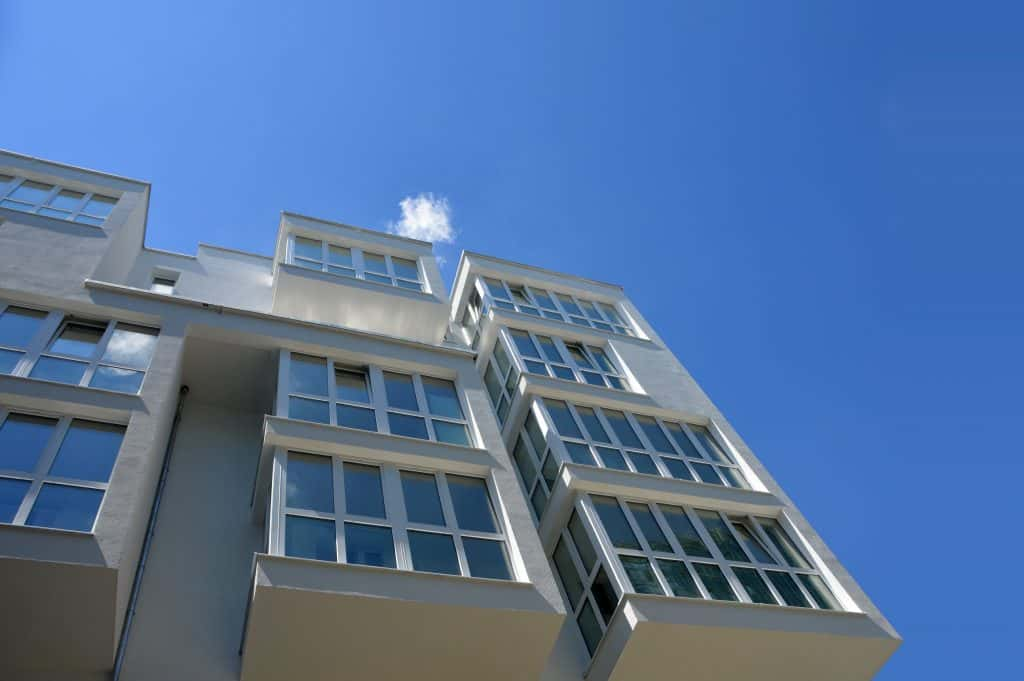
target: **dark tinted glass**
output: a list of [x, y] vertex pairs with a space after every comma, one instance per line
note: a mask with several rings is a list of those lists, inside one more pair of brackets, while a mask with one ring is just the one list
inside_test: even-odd
[[559, 576], [572, 608], [574, 608], [578, 602], [583, 590], [582, 584], [577, 569], [572, 561], [569, 551], [566, 547], [563, 540], [559, 540], [554, 552], [553, 557], [556, 568], [556, 572]]
[[588, 407], [577, 407], [577, 411], [584, 426], [591, 439], [596, 442], [607, 443], [611, 443], [604, 428], [601, 424], [594, 410]]
[[462, 530], [472, 530], [490, 532], [496, 532], [496, 524], [485, 481], [481, 479], [454, 475], [447, 475], [447, 482], [458, 525]]
[[43, 321], [47, 316], [45, 312], [16, 307], [7, 307], [0, 317], [0, 346], [4, 346], [25, 349], [39, 330]]
[[701, 563], [693, 563], [694, 569], [713, 599], [733, 601], [737, 599], [723, 572], [717, 565]]
[[48, 483], [42, 486], [26, 522], [29, 525], [87, 532], [91, 531], [103, 494], [101, 490], [81, 488]]
[[350, 514], [385, 518], [385, 506], [381, 483], [380, 468], [359, 464], [345, 463], [343, 467], [345, 500], [346, 510]]
[[30, 377], [76, 385], [80, 383], [87, 367], [84, 362], [43, 356], [37, 361], [30, 374]]
[[295, 419], [323, 423], [329, 423], [330, 419], [329, 410], [329, 404], [324, 401], [312, 400], [301, 398], [291, 397], [289, 400], [289, 417]]
[[592, 584], [591, 591], [596, 602], [600, 613], [606, 624], [607, 624], [614, 612], [618, 599], [614, 589], [603, 567], [598, 569], [598, 571]]
[[28, 472], [34, 471], [39, 459], [57, 424], [57, 420], [29, 415], [11, 413], [0, 427], [0, 469], [4, 469]]
[[389, 527], [375, 526], [352, 523], [345, 523], [346, 559], [348, 563], [392, 568], [396, 567], [392, 532]]
[[701, 597], [699, 590], [692, 576], [683, 562], [670, 560], [658, 559], [657, 562], [668, 583], [673, 595], [681, 597]]
[[337, 407], [337, 422], [339, 426], [354, 428], [370, 431], [377, 431], [377, 426], [375, 412], [371, 409], [351, 406], [340, 403]]
[[285, 555], [334, 562], [336, 558], [336, 548], [335, 525], [334, 521], [328, 520], [288, 515], [286, 519], [285, 536]]
[[633, 502], [629, 502], [627, 505], [648, 544], [653, 551], [668, 552], [672, 552], [672, 547], [662, 532], [654, 516], [649, 507], [645, 504]]
[[636, 417], [638, 423], [653, 447], [657, 451], [667, 453], [674, 453], [672, 446], [662, 430], [656, 420], [650, 417], [641, 416]]
[[290, 360], [290, 392], [327, 397], [327, 363], [325, 359], [292, 354]]
[[444, 526], [445, 522], [435, 476], [430, 474], [406, 471], [401, 471], [401, 480], [406, 511], [409, 522], [424, 523]]
[[336, 394], [338, 400], [365, 403], [370, 403], [370, 393], [366, 374], [361, 371], [342, 369], [335, 370]]
[[56, 354], [85, 358], [92, 357], [105, 329], [104, 327], [74, 322], [69, 322], [63, 327], [58, 336], [51, 344], [50, 351]]
[[734, 567], [733, 571], [753, 602], [765, 604], [775, 604], [776, 602], [769, 589], [757, 571], [751, 568]]
[[418, 408], [412, 377], [408, 375], [389, 372], [383, 372], [388, 406], [417, 412]]
[[422, 380], [429, 411], [433, 415], [460, 419], [464, 417], [454, 383], [448, 380], [428, 377], [423, 377]]
[[49, 476], [71, 478], [101, 482], [108, 482], [121, 445], [125, 428], [121, 426], [93, 422], [75, 419], [71, 424], [62, 442], [49, 472]]
[[411, 555], [414, 569], [418, 571], [458, 575], [460, 570], [453, 540], [451, 535], [409, 531], [408, 535]]
[[660, 594], [664, 593], [647, 558], [634, 556], [620, 556], [623, 567], [627, 574], [635, 592], [643, 594]]
[[392, 434], [399, 435], [421, 439], [429, 439], [426, 423], [424, 418], [399, 413], [389, 412], [388, 417], [389, 429]]
[[511, 576], [504, 544], [500, 541], [463, 537], [463, 543], [471, 576], [478, 577], [509, 580]]
[[790, 574], [782, 572], [768, 570], [766, 573], [769, 579], [782, 596], [787, 605], [801, 607], [810, 607], [810, 605], [805, 597]]
[[675, 506], [661, 505], [659, 507], [671, 530], [684, 551], [688, 556], [705, 557], [710, 558], [711, 554], [683, 509]]
[[12, 522], [30, 485], [30, 481], [4, 478], [0, 478], [0, 523], [8, 523]]
[[695, 510], [708, 532], [727, 560], [747, 562], [749, 558], [732, 535], [726, 523], [717, 512], [704, 510]]
[[604, 410], [604, 414], [611, 425], [613, 430], [622, 444], [629, 447], [642, 447], [639, 439], [632, 427], [628, 422], [622, 412], [609, 410]]
[[640, 545], [628, 523], [616, 499], [611, 497], [591, 495], [591, 498], [604, 527], [612, 542], [618, 548], [633, 549], [640, 550]]
[[334, 513], [334, 498], [332, 474], [332, 461], [329, 457], [297, 453], [288, 453], [286, 476], [286, 505], [292, 508], [307, 509], [327, 513]]
[[569, 437], [582, 438], [582, 434], [577, 426], [568, 409], [566, 403], [558, 400], [545, 399], [544, 403], [552, 419], [559, 434]]

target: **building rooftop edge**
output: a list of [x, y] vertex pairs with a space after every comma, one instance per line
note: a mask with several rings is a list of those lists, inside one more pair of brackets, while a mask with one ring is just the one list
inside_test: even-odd
[[408, 242], [432, 248], [434, 243], [386, 232], [326, 219], [286, 210], [281, 210], [282, 217], [289, 216], [321, 223], [328, 225], [341, 227], [376, 236], [383, 236], [391, 239]]
[[459, 263], [456, 269], [456, 281], [467, 257], [472, 257], [543, 273], [596, 285], [614, 288], [624, 292], [624, 288], [620, 285], [577, 275], [510, 260], [478, 252], [463, 249], [460, 255]]
[[17, 152], [4, 148], [0, 148], [0, 154], [12, 156], [45, 164], [88, 173], [91, 174], [140, 185], [151, 189], [151, 183], [147, 181], [85, 167], [51, 160]]

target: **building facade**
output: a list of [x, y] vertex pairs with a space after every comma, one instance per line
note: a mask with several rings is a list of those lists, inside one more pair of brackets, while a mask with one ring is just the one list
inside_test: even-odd
[[871, 679], [901, 640], [620, 287], [473, 253], [463, 252], [449, 296], [429, 243], [283, 212], [272, 258], [204, 243], [190, 256], [145, 247], [149, 184], [11, 153], [0, 155], [0, 623], [0, 679], [254, 681], [393, 678], [588, 681], [647, 679]]

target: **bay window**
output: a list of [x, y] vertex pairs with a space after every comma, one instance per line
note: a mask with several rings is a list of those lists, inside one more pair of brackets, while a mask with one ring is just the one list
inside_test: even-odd
[[613, 304], [591, 300], [564, 293], [554, 293], [538, 287], [513, 283], [490, 277], [480, 277], [481, 289], [488, 303], [500, 309], [515, 311], [535, 317], [540, 317], [598, 329], [623, 335], [635, 336], [633, 330]]
[[78, 191], [51, 184], [0, 174], [0, 207], [95, 226], [101, 226], [109, 215], [117, 202], [117, 198], [92, 192]]
[[417, 259], [376, 253], [357, 247], [349, 247], [333, 244], [326, 241], [291, 234], [288, 262], [294, 265], [343, 277], [356, 278], [416, 291], [423, 291], [422, 277]]

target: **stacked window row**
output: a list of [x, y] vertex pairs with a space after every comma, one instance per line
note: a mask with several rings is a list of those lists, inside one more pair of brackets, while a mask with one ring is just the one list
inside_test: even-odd
[[[716, 511], [619, 499], [591, 494], [581, 500], [578, 510], [599, 520], [595, 538], [600, 546], [610, 547], [606, 555], [616, 563], [607, 566], [610, 573], [620, 575], [619, 593], [627, 592], [833, 610], [841, 607], [809, 559], [776, 519], [724, 514]], [[594, 570], [593, 545], [580, 546], [586, 533], [575, 511], [554, 552], [554, 563], [570, 602], [587, 578], [599, 579], [602, 568]], [[618, 599], [597, 596], [590, 611], [580, 608], [576, 614], [580, 629], [592, 653], [604, 631]], [[601, 580], [611, 582], [606, 573]]]
[[544, 399], [542, 404], [562, 441], [569, 459], [576, 463], [735, 487], [749, 487], [735, 462], [704, 426], [668, 421], [653, 417], [604, 408], [575, 405], [560, 400]]
[[340, 364], [331, 359], [284, 352], [289, 365], [288, 414], [291, 418], [466, 446], [471, 446], [471, 439], [461, 398], [454, 382], [447, 379], [388, 371], [375, 367], [356, 367]]
[[303, 558], [435, 573], [513, 580], [506, 539], [486, 480], [447, 473], [400, 469], [389, 465], [374, 465], [290, 451], [279, 471], [280, 515], [278, 553]]
[[101, 227], [117, 202], [116, 198], [95, 193], [77, 191], [50, 184], [33, 181], [23, 178], [0, 174], [0, 207]]
[[0, 374], [9, 374], [136, 394], [140, 388], [155, 347], [158, 333], [155, 329], [121, 322], [95, 320], [0, 303]]
[[417, 260], [384, 254], [373, 253], [360, 248], [340, 246], [324, 241], [294, 236], [291, 245], [291, 264], [308, 269], [316, 270], [340, 276], [351, 277], [417, 291], [424, 290]]
[[590, 327], [625, 335], [634, 336], [634, 332], [613, 305], [605, 302], [593, 301], [563, 293], [555, 293], [535, 287], [519, 284], [513, 284], [497, 279], [486, 277], [482, 280], [491, 304], [498, 308], [516, 311], [533, 316], [569, 322], [581, 326]]
[[4, 523], [91, 532], [120, 449], [125, 427], [69, 417], [57, 417], [11, 412], [0, 409], [0, 523]]
[[577, 342], [565, 341], [560, 338], [538, 334], [524, 330], [509, 328], [507, 332], [526, 371], [530, 373], [626, 391], [627, 386], [618, 368], [609, 356], [602, 348]]

